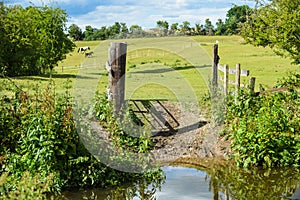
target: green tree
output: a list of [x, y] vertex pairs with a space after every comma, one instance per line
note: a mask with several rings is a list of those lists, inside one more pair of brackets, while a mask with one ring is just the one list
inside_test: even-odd
[[128, 33], [129, 31], [128, 27], [127, 27], [126, 23], [120, 23], [121, 25], [121, 32], [124, 33]]
[[227, 29], [226, 30], [226, 26], [225, 23], [221, 20], [223, 19], [218, 19], [217, 23], [216, 21], [216, 25], [215, 34], [218, 35], [223, 35], [225, 34]]
[[227, 16], [226, 22], [225, 22], [227, 30], [226, 29], [226, 34], [236, 34], [240, 32], [239, 28], [242, 24], [246, 22], [247, 18], [247, 16], [251, 15], [252, 11], [252, 10], [249, 6], [245, 5], [240, 6], [234, 5], [235, 6], [228, 11], [226, 16]]
[[178, 29], [178, 25], [180, 24], [176, 23], [172, 23], [174, 24], [171, 24], [170, 29], [171, 34], [177, 33], [176, 32]]
[[70, 37], [74, 39], [75, 40], [82, 40], [83, 36], [82, 30], [80, 29], [78, 25], [74, 24], [71, 24], [73, 25], [69, 26], [68, 32]]
[[180, 25], [181, 32], [186, 35], [190, 35], [191, 32], [190, 23], [191, 22], [185, 21]]
[[85, 27], [84, 35], [84, 39], [87, 40], [93, 40], [94, 28], [91, 26], [89, 25]]
[[209, 21], [211, 20], [207, 18], [205, 21], [204, 30], [205, 28], [206, 34], [207, 35], [214, 35], [214, 26], [213, 26], [211, 21]]
[[157, 20], [157, 26], [160, 30], [161, 31], [163, 36], [166, 36], [168, 34], [169, 24], [167, 21], [163, 21], [159, 20], [158, 22]]
[[13, 76], [20, 75], [35, 75], [41, 73], [47, 68], [52, 69], [59, 61], [64, 59], [66, 54], [72, 50], [74, 46], [71, 40], [68, 39], [65, 33], [66, 12], [58, 8], [54, 8], [45, 6], [41, 7], [36, 7], [30, 6], [26, 8], [19, 6], [12, 6], [8, 7], [1, 5], [1, 17], [0, 21], [1, 29], [1, 33], [4, 36], [0, 44], [1, 50], [3, 54], [1, 54], [1, 71], [5, 70], [7, 75]]
[[109, 35], [108, 36], [108, 31], [106, 27], [107, 26], [102, 26], [100, 29], [96, 30], [93, 34], [93, 38], [96, 40], [103, 40], [108, 39]]
[[107, 32], [108, 30], [108, 36], [111, 38], [115, 37], [117, 35], [121, 32], [121, 24], [119, 22], [115, 22], [114, 25], [108, 27]]
[[130, 26], [130, 30], [133, 34], [133, 32], [138, 32], [142, 31], [142, 27], [138, 25], [135, 24], [135, 25]]
[[257, 46], [268, 46], [274, 49], [274, 50], [278, 55], [291, 57], [292, 63], [296, 64], [300, 64], [300, 11], [300, 0], [274, 0], [257, 8], [244, 25], [242, 29], [242, 35], [247, 42]]
[[40, 27], [36, 30], [39, 30], [38, 38], [39, 44], [38, 53], [39, 51], [39, 65], [44, 68], [48, 68], [52, 70], [54, 66], [56, 66], [58, 62], [66, 58], [66, 54], [70, 52], [74, 49], [75, 45], [67, 36], [65, 33], [66, 29], [67, 15], [65, 11], [59, 8], [54, 8], [46, 6], [39, 8], [36, 7], [35, 9], [38, 9], [40, 14], [37, 19]]

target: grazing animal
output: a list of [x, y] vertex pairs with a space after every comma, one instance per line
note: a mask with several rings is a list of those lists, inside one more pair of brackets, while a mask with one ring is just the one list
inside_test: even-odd
[[95, 54], [92, 52], [87, 52], [89, 53], [85, 53], [85, 57], [91, 57]]
[[85, 51], [90, 50], [90, 47], [88, 46], [84, 47], [80, 47], [77, 52], [80, 53], [85, 53]]

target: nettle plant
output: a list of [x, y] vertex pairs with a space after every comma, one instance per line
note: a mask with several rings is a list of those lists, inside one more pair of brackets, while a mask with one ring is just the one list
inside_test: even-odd
[[290, 74], [279, 82], [277, 86], [286, 86], [289, 90], [273, 93], [265, 93], [258, 96], [254, 96], [248, 91], [244, 89], [240, 91], [237, 103], [236, 105], [234, 100], [230, 100], [227, 107], [226, 126], [230, 133], [229, 133], [232, 140], [232, 149], [234, 152], [234, 158], [239, 166], [247, 167], [250, 166], [276, 167], [283, 166], [300, 166], [300, 95], [299, 91], [300, 79], [300, 74]]

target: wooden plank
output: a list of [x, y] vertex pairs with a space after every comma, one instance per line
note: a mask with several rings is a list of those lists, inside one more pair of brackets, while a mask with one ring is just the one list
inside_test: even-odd
[[268, 90], [254, 93], [258, 96], [270, 93], [274, 93], [278, 92], [287, 91], [288, 89], [288, 87], [283, 87], [279, 88], [275, 88]]
[[[240, 75], [243, 76], [249, 76], [250, 75], [250, 71], [248, 70], [240, 70]], [[223, 72], [224, 74], [225, 69], [226, 68], [221, 65], [218, 65], [218, 70]], [[229, 74], [236, 74], [236, 69], [229, 68]]]

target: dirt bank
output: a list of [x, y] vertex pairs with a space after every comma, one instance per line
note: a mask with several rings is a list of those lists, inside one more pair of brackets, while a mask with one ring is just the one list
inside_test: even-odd
[[[205, 112], [190, 103], [184, 104], [176, 102], [162, 101], [155, 101], [144, 101], [135, 102], [135, 108], [134, 108], [136, 116], [142, 120], [145, 118], [151, 119], [147, 121], [152, 127], [154, 133], [153, 134], [152, 140], [155, 144], [155, 148], [151, 151], [154, 157], [157, 161], [168, 162], [174, 162], [181, 159], [186, 158], [200, 159], [207, 158], [216, 158], [227, 159], [230, 153], [230, 141], [218, 134], [222, 127], [212, 127], [209, 119], [207, 119]], [[145, 113], [149, 113], [146, 117]]]

